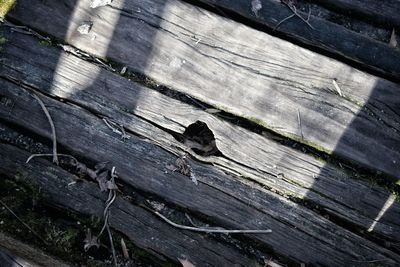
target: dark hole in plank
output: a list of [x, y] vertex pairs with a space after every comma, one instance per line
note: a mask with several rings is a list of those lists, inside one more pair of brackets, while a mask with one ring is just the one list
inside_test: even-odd
[[185, 130], [182, 136], [182, 142], [187, 146], [192, 149], [195, 153], [204, 156], [208, 156], [212, 155], [221, 156], [222, 154], [218, 149], [216, 145], [215, 138], [213, 133], [207, 125], [207, 124], [201, 121], [197, 121], [189, 125]]

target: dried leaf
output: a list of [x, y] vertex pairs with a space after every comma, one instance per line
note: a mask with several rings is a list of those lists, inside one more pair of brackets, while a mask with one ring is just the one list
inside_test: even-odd
[[394, 47], [394, 48], [398, 46], [397, 40], [396, 36], [395, 29], [393, 28], [391, 36], [389, 43], [389, 46]]
[[87, 251], [92, 247], [94, 247], [94, 246], [98, 248], [100, 247], [100, 244], [98, 240], [97, 236], [93, 236], [91, 235], [91, 231], [92, 230], [88, 229], [86, 235], [86, 237], [84, 241], [84, 250]]
[[90, 6], [91, 8], [95, 8], [105, 6], [112, 3], [113, 0], [92, 0]]
[[179, 262], [181, 263], [183, 267], [196, 267], [196, 266], [186, 259], [182, 259], [178, 258]]
[[93, 25], [93, 22], [87, 21], [85, 22], [83, 22], [77, 29], [77, 31], [81, 34], [85, 35], [89, 33]]
[[108, 171], [104, 171], [97, 175], [96, 179], [99, 185], [101, 191], [107, 191], [108, 189], [108, 182], [107, 178], [108, 174]]

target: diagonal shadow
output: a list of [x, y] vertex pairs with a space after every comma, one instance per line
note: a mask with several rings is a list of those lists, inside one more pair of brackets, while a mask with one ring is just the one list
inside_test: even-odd
[[[147, 68], [151, 67], [154, 47], [157, 43], [157, 26], [162, 23], [162, 17], [156, 19], [153, 15], [151, 23], [145, 23], [130, 9], [125, 6], [130, 4], [122, 1], [115, 1], [112, 8], [114, 17], [110, 18], [103, 17], [102, 8], [92, 9], [88, 7], [81, 7], [82, 3], [89, 3], [85, 1], [68, 0], [63, 2], [63, 8], [56, 7], [61, 4], [57, 1], [41, 0], [46, 4], [47, 12], [58, 12], [58, 20], [54, 22], [57, 26], [49, 25], [49, 33], [53, 27], [58, 29], [57, 37], [72, 43], [78, 41], [92, 44], [88, 52], [102, 55], [106, 58], [124, 57], [129, 58], [138, 58], [137, 72], [145, 73]], [[116, 84], [108, 84], [108, 81], [103, 79], [106, 70], [100, 69], [95, 77], [87, 76], [85, 80], [80, 80], [80, 84], [86, 86], [66, 87], [60, 74], [71, 66], [70, 59], [61, 53], [46, 60], [48, 71], [45, 77], [37, 77], [35, 73], [28, 69], [26, 70], [27, 80], [39, 78], [48, 80], [49, 87], [44, 89], [51, 94], [55, 90], [62, 91], [67, 99], [85, 98], [90, 91], [95, 91], [101, 86], [109, 92], [111, 102], [119, 102], [113, 94], [112, 88]], [[353, 189], [349, 189], [348, 200], [356, 203], [363, 200], [362, 196], [367, 197], [371, 193], [376, 204], [368, 213], [377, 215], [371, 221], [370, 229], [364, 229], [371, 232], [382, 223], [389, 225], [399, 225], [400, 221], [395, 212], [388, 212], [392, 207], [393, 201], [389, 194], [378, 194], [367, 190], [362, 192], [355, 198], [351, 193]], [[360, 111], [347, 128], [338, 142], [337, 149], [341, 150], [348, 145], [350, 132], [355, 131], [364, 133], [373, 130], [365, 125], [365, 113]], [[91, 21], [94, 16], [106, 21], [107, 28], [104, 32], [108, 34], [95, 36], [90, 33], [86, 35], [80, 34], [77, 30], [79, 26]], [[368, 102], [363, 106], [373, 110], [378, 114], [379, 106], [383, 104], [390, 99], [382, 99], [381, 85], [378, 83], [372, 93]], [[328, 168], [322, 168], [311, 189], [326, 185], [319, 181], [327, 179], [337, 179], [337, 177], [332, 177]], [[399, 148], [399, 141], [388, 134], [384, 145], [393, 148]], [[136, 97], [126, 107], [133, 111], [140, 103], [140, 92], [135, 92]], [[131, 49], [124, 47], [120, 41], [122, 39], [127, 40], [134, 45], [139, 45], [141, 49]], [[146, 26], [146, 42], [140, 40], [145, 37], [139, 35], [142, 30], [133, 31], [129, 29], [141, 29]], [[400, 107], [396, 106], [391, 115], [395, 118], [398, 118]], [[33, 17], [34, 23], [47, 23], [39, 17]], [[190, 57], [191, 51], [186, 51], [185, 57]], [[17, 5], [15, 13], [22, 12]], [[398, 123], [398, 120], [385, 122], [388, 123]], [[398, 129], [398, 124], [393, 124], [394, 129]], [[374, 137], [373, 132], [367, 136]], [[181, 64], [181, 62], [173, 62], [173, 64]], [[93, 28], [98, 27], [94, 23]], [[159, 6], [154, 8], [163, 8]]]

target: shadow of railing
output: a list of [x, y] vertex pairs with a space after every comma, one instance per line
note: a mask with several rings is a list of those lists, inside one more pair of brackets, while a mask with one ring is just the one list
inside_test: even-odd
[[[102, 11], [103, 7], [92, 8], [88, 5], [89, 1], [64, 0], [62, 9], [59, 7], [60, 3], [56, 1], [46, 1], [45, 12], [58, 12], [56, 21], [47, 28], [43, 27], [42, 31], [51, 33], [59, 39], [64, 40], [88, 52], [104, 58], [124, 58], [137, 60], [134, 71], [143, 74], [151, 73], [151, 69], [157, 68], [157, 62], [153, 61], [153, 57], [165, 57], [164, 64], [171, 64], [175, 68], [185, 63], [182, 59], [168, 58], [168, 49], [175, 49], [168, 45], [168, 38], [163, 39], [163, 33], [158, 29], [166, 18], [158, 15], [164, 13], [162, 9], [167, 9], [168, 1], [163, 1], [164, 5], [160, 5], [161, 0], [146, 10], [133, 9], [129, 0], [121, 1], [113, 1], [112, 6], [107, 6], [107, 16]], [[400, 105], [400, 97], [384, 93], [386, 84], [377, 82], [372, 90], [369, 100], [360, 106], [358, 112], [338, 139], [334, 154], [351, 158], [351, 150], [348, 155], [343, 154], [349, 146], [353, 146], [354, 133], [359, 133], [366, 141], [371, 140], [375, 142], [373, 130], [382, 123], [394, 130], [393, 135], [389, 133], [375, 145], [383, 145], [389, 150], [400, 149], [400, 142], [398, 138]], [[66, 54], [61, 53], [46, 60], [47, 68], [51, 70], [48, 78], [51, 79], [49, 88], [43, 88], [50, 94], [56, 89], [58, 95], [70, 99], [82, 97], [88, 92], [98, 90], [97, 86], [104, 85], [104, 89], [109, 93], [109, 101], [119, 101], [113, 95], [113, 86], [103, 79], [107, 70], [100, 68], [95, 76], [91, 72], [72, 86], [66, 88], [61, 75], [73, 65]], [[394, 202], [393, 197], [388, 193], [367, 191], [375, 189], [366, 187], [357, 191], [357, 196], [353, 194], [355, 188], [349, 188], [348, 194], [340, 194], [349, 198], [344, 201], [355, 205], [365, 197], [372, 197], [375, 204], [368, 213], [373, 215], [369, 228], [364, 230], [371, 233], [380, 224], [400, 226], [400, 217], [396, 216], [396, 212], [389, 212]], [[327, 184], [319, 182], [328, 179], [341, 179], [332, 176], [329, 168], [322, 168], [310, 190]], [[235, 71], [221, 74], [216, 72], [214, 77], [204, 77], [204, 79], [235, 79]], [[131, 101], [126, 107], [133, 111], [140, 102], [140, 92], [135, 91], [135, 98], [130, 97]], [[392, 113], [381, 117], [379, 107], [391, 102]], [[189, 58], [194, 54], [199, 52], [194, 50], [193, 47], [187, 46], [187, 50], [182, 50], [182, 58]], [[152, 8], [156, 9], [144, 24], [141, 12], [147, 12]], [[170, 79], [178, 78], [182, 79], [189, 73], [177, 71], [171, 75]], [[88, 25], [92, 28], [87, 34], [78, 33], [78, 28], [83, 25]], [[46, 24], [46, 20], [39, 17], [33, 17], [33, 24]], [[365, 109], [371, 111], [376, 115], [374, 122], [366, 120], [366, 116], [370, 117]], [[90, 24], [94, 17], [99, 18], [103, 23]], [[400, 159], [393, 159], [392, 163], [384, 162], [381, 164], [398, 164]], [[212, 34], [213, 29], [211, 28], [201, 33], [206, 37], [208, 32]], [[301, 114], [306, 115], [310, 107], [305, 106]], [[125, 46], [128, 41], [135, 49]], [[16, 7], [15, 13], [24, 13]], [[246, 85], [247, 81], [239, 80], [238, 82]], [[367, 159], [374, 165], [373, 159]], [[189, 16], [191, 14], [177, 14]], [[390, 110], [386, 105], [385, 110]], [[119, 42], [123, 39], [127, 42]], [[336, 193], [332, 188], [332, 194]], [[203, 68], [208, 66], [197, 66]], [[399, 233], [393, 231], [394, 235]], [[145, 32], [145, 36], [140, 35]], [[307, 199], [307, 195], [303, 198]]]

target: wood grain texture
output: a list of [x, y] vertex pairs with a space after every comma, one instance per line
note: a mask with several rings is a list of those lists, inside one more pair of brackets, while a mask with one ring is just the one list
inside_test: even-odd
[[389, 27], [400, 27], [400, 2], [397, 0], [310, 0], [312, 1], [329, 7], [333, 7], [338, 10], [344, 13], [356, 14], [362, 17], [367, 20], [375, 21]]
[[[257, 11], [257, 16], [252, 10], [251, 1], [241, 0], [236, 1], [224, 0], [202, 0], [201, 2], [220, 8], [226, 9], [267, 27], [288, 36], [301, 43], [327, 51], [337, 56], [343, 57], [351, 61], [359, 63], [363, 67], [371, 69], [390, 76], [398, 80], [400, 77], [400, 67], [398, 63], [400, 59], [400, 52], [394, 49], [387, 44], [372, 39], [366, 36], [347, 29], [342, 26], [311, 15], [310, 19], [310, 23], [314, 29], [312, 29], [305, 23], [298, 18], [293, 18], [283, 23], [277, 28], [278, 23], [292, 14], [288, 7], [279, 1], [273, 0], [264, 0], [260, 1], [262, 8]], [[384, 7], [377, 8], [370, 6], [362, 1], [345, 1], [346, 2], [359, 2], [355, 5], [364, 7], [364, 12], [369, 14], [368, 16], [377, 17], [371, 14], [384, 13]], [[387, 13], [396, 14], [396, 9], [388, 9]], [[298, 11], [302, 17], [307, 18], [308, 14]], [[345, 10], [349, 10], [353, 3], [348, 6], [341, 6]], [[375, 2], [375, 6], [380, 5], [380, 1], [371, 0], [370, 2]], [[342, 1], [332, 0], [340, 6]], [[397, 10], [400, 7], [397, 2]], [[317, 1], [320, 2], [329, 2], [327, 1]], [[379, 57], [375, 56], [379, 53]]]
[[[238, 250], [203, 235], [177, 229], [161, 221], [150, 212], [140, 207], [131, 204], [119, 196], [110, 209], [110, 226], [126, 236], [139, 247], [161, 260], [165, 257], [175, 262], [180, 258], [185, 257], [195, 264], [206, 266], [221, 264], [229, 264], [243, 266], [250, 266], [255, 261]], [[40, 187], [46, 198], [46, 203], [51, 206], [68, 211], [70, 210], [82, 215], [94, 215], [101, 219], [107, 194], [101, 192], [97, 184], [86, 181], [70, 185], [77, 177], [52, 164], [48, 160], [38, 159], [32, 160], [29, 165], [25, 163], [26, 159], [30, 154], [12, 146], [1, 144], [0, 174], [10, 177], [19, 174], [23, 182]]]
[[[17, 240], [2, 232], [0, 232], [0, 260], [1, 266], [10, 267], [16, 266], [31, 267], [51, 267], [55, 266], [64, 267], [68, 267], [72, 265], [58, 260], [39, 249], [29, 245]], [[4, 154], [1, 156], [4, 157]]]
[[[119, 1], [114, 1], [112, 6], [94, 10], [89, 8], [88, 1], [81, 1], [75, 7], [73, 1], [65, 0], [65, 6], [54, 2], [44, 3], [38, 1], [20, 1], [12, 17], [33, 27], [63, 39], [77, 47], [95, 55], [106, 56], [122, 63], [139, 72], [147, 75], [159, 82], [220, 108], [246, 118], [255, 120], [266, 127], [281, 134], [388, 174], [399, 179], [400, 174], [399, 100], [398, 96], [399, 86], [386, 80], [369, 75], [336, 61], [301, 48], [193, 6], [176, 1], [126, 1], [124, 5]], [[89, 19], [94, 23], [90, 35], [80, 35], [75, 32], [80, 22]], [[71, 14], [73, 11], [74, 17], [67, 26], [64, 19], [52, 14]], [[340, 97], [332, 83], [336, 78], [344, 97]], [[380, 49], [370, 51], [378, 61]], [[119, 20], [115, 26], [109, 22], [119, 15]], [[301, 118], [301, 127], [299, 127], [299, 113]], [[31, 5], [38, 7], [32, 10]]]
[[[221, 167], [238, 173], [283, 195], [310, 201], [328, 214], [355, 225], [364, 231], [370, 228], [390, 195], [381, 188], [362, 181], [341, 169], [290, 147], [284, 146], [272, 140], [226, 122], [208, 113], [131, 82], [119, 76], [106, 71], [90, 63], [60, 51], [60, 49], [42, 46], [32, 37], [11, 34], [5, 36], [9, 41], [3, 48], [2, 68], [0, 76], [15, 79], [42, 92], [77, 104], [98, 114], [112, 119], [126, 128], [165, 147], [178, 147], [184, 151], [188, 148], [160, 129], [166, 129], [182, 135], [186, 127], [197, 120], [205, 121], [216, 137], [217, 146], [226, 158], [214, 157], [200, 159]], [[399, 222], [400, 206], [396, 201], [378, 221], [372, 233], [388, 241], [400, 242], [400, 226]], [[159, 128], [151, 127], [145, 121], [150, 121]]]
[[[400, 259], [399, 255], [362, 238], [336, 225], [323, 217], [254, 184], [245, 183], [236, 176], [226, 174], [212, 166], [189, 161], [199, 183], [197, 186], [187, 177], [175, 172], [166, 171], [166, 164], [174, 163], [177, 157], [154, 144], [146, 142], [142, 139], [132, 135], [129, 140], [123, 141], [112, 133], [98, 117], [71, 103], [64, 103], [48, 98], [36, 91], [48, 108], [53, 118], [57, 131], [59, 144], [77, 157], [89, 158], [93, 162], [111, 162], [119, 171], [121, 181], [143, 192], [157, 196], [167, 202], [207, 217], [218, 225], [227, 228], [272, 229], [273, 233], [266, 235], [247, 235], [245, 236], [263, 244], [278, 254], [299, 263], [330, 265], [355, 264], [353, 262], [384, 258], [385, 264], [394, 266]], [[1, 80], [2, 96], [12, 100], [15, 104], [12, 110], [1, 108], [0, 113], [1, 120], [15, 125], [37, 135], [49, 138], [48, 123], [40, 108], [32, 105], [32, 96], [14, 84]], [[2, 169], [13, 161], [3, 157], [7, 164], [0, 164]]]

